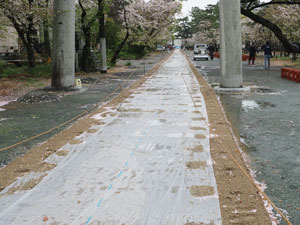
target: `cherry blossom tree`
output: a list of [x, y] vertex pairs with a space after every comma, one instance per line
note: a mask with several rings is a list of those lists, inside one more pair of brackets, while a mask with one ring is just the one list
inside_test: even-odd
[[[117, 12], [118, 18], [113, 18], [118, 24], [120, 21], [122, 29], [119, 34], [123, 35], [123, 41], [118, 42], [118, 46], [114, 48], [114, 53], [110, 63], [115, 63], [116, 60], [129, 39], [131, 45], [146, 46], [153, 47], [156, 42], [167, 37], [166, 35], [172, 36], [170, 28], [175, 19], [175, 15], [180, 9], [180, 0], [151, 0], [147, 1], [141, 0], [106, 0], [106, 9], [104, 9], [106, 14], [111, 15]], [[84, 71], [87, 66], [87, 62], [89, 51], [91, 47], [92, 31], [92, 27], [95, 23], [97, 18], [99, 18], [99, 33], [100, 39], [103, 35], [103, 22], [104, 18], [103, 7], [99, 4], [105, 0], [78, 0], [77, 11], [79, 16], [77, 16], [77, 31], [79, 31], [83, 34], [84, 42], [83, 53], [81, 67]], [[114, 12], [110, 12], [111, 9]]]
[[300, 42], [300, 22], [299, 24], [300, 18], [300, 5], [272, 5], [266, 10], [265, 17], [274, 22], [280, 27], [287, 38], [289, 40], [293, 43], [294, 42]]
[[187, 39], [187, 44], [190, 46], [192, 46], [198, 43], [201, 43], [212, 44], [215, 46], [217, 46], [219, 42], [220, 38], [219, 33], [219, 29], [213, 27], [210, 21], [203, 21], [199, 23], [197, 28], [198, 32], [193, 34], [191, 38]]
[[118, 4], [120, 5], [120, 18], [123, 23], [124, 31], [124, 38], [117, 49], [111, 61], [114, 64], [119, 54], [124, 47], [127, 41], [134, 45], [141, 46], [142, 48], [149, 47], [153, 47], [156, 42], [161, 39], [165, 38], [167, 34], [170, 34], [170, 27], [174, 23], [175, 19], [175, 14], [180, 11], [180, 7], [181, 5], [180, 0], [151, 0], [147, 1], [143, 0], [118, 0]]
[[3, 14], [10, 20], [17, 32], [21, 40], [25, 47], [27, 53], [28, 61], [28, 65], [31, 67], [35, 67], [35, 49], [39, 51], [38, 40], [37, 33], [38, 35], [38, 28], [45, 22], [45, 18], [49, 16], [50, 12], [49, 8], [51, 5], [48, 0], [18, 0], [20, 1], [12, 0], [2, 0], [0, 3], [0, 9]]
[[[293, 42], [299, 42], [298, 38], [299, 36], [299, 11], [300, 0], [271, 0], [267, 1], [261, 0], [241, 0], [241, 13], [252, 20], [244, 20], [243, 28], [244, 30], [244, 40], [253, 41], [256, 39], [264, 39], [263, 43], [267, 40], [272, 40], [273, 43], [277, 45], [278, 40], [284, 48], [289, 52], [299, 52], [300, 50]], [[198, 34], [190, 40], [197, 40], [197, 36], [203, 40], [207, 38], [204, 34], [199, 32], [199, 29], [203, 28], [203, 21], [211, 21], [214, 29], [218, 23], [218, 15], [217, 4], [204, 10], [198, 9], [197, 8], [193, 9], [191, 13], [193, 30], [197, 30]], [[205, 28], [203, 32], [207, 32]]]
[[279, 45], [280, 43], [276, 37], [271, 31], [260, 24], [256, 23], [252, 20], [246, 17], [241, 18], [242, 38], [243, 42], [246, 46], [246, 48], [251, 44], [252, 44], [258, 47], [264, 45], [267, 39], [272, 45], [274, 48], [274, 44]]
[[169, 27], [175, 20], [175, 15], [180, 9], [180, 2], [173, 0], [151, 0], [147, 1], [141, 0], [134, 0], [129, 6], [127, 10], [128, 12], [129, 27], [131, 31], [131, 41], [136, 43], [135, 44], [147, 46], [148, 45], [153, 45], [153, 40], [162, 34], [168, 32]]
[[[268, 5], [263, 11], [259, 11], [259, 15], [275, 24], [281, 31], [283, 36], [293, 45], [293, 43], [300, 43], [300, 23], [299, 25], [300, 17], [300, 5]], [[241, 22], [242, 26], [242, 34], [244, 43], [253, 43], [257, 46], [264, 44], [266, 40], [272, 43], [273, 48], [280, 50], [285, 50], [281, 48], [283, 45], [273, 32], [262, 25], [246, 17], [244, 17]]]
[[265, 13], [270, 6], [295, 6], [300, 5], [300, 1], [298, 0], [271, 0], [267, 2], [266, 1], [254, 0], [241, 0], [241, 13], [247, 17], [258, 23], [271, 30], [287, 51], [295, 53], [300, 51], [299, 47], [293, 44], [288, 38], [284, 32], [278, 24], [272, 19], [268, 19], [265, 15]]

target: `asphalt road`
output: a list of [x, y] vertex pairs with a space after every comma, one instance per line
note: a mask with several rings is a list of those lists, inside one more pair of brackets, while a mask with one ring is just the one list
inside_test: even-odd
[[[266, 185], [266, 193], [277, 206], [282, 209], [290, 217], [290, 221], [294, 224], [300, 224], [300, 213], [299, 209], [300, 205], [300, 140], [299, 136], [300, 132], [300, 97], [299, 84], [294, 82], [280, 78], [280, 67], [271, 67], [270, 71], [265, 71], [262, 64], [253, 66], [249, 66], [244, 61], [243, 70], [244, 85], [253, 87], [257, 86], [262, 87], [257, 91], [249, 93], [239, 94], [220, 94], [220, 99], [225, 110], [228, 118], [234, 126], [236, 133], [246, 145], [246, 152], [250, 157], [251, 161], [250, 165], [252, 170], [256, 172], [256, 179]], [[198, 61], [194, 62], [201, 73], [205, 75], [210, 84], [218, 83], [219, 77], [219, 58], [212, 61]]]

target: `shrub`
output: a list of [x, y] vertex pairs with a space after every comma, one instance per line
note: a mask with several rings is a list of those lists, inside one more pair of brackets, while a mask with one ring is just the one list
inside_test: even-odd
[[37, 64], [35, 68], [31, 68], [27, 66], [23, 66], [19, 67], [14, 65], [9, 65], [5, 67], [1, 73], [1, 77], [23, 76], [32, 77], [50, 77], [51, 75], [51, 65], [49, 64]]
[[7, 65], [7, 62], [2, 60], [0, 60], [0, 74], [1, 72], [0, 77], [3, 71]]

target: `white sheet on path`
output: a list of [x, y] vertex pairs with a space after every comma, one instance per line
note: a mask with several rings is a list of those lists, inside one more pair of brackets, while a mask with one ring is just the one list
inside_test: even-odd
[[[67, 157], [53, 156], [46, 160], [59, 164], [31, 191], [17, 193], [12, 196], [3, 195], [0, 200], [0, 220], [3, 225], [71, 224], [136, 225], [182, 225], [189, 222], [220, 225], [221, 221], [219, 202], [210, 153], [208, 120], [204, 100], [196, 80], [189, 67], [185, 58], [180, 51], [176, 50], [166, 63], [122, 104], [120, 110], [110, 108], [106, 109], [110, 116], [99, 115], [93, 116], [107, 124], [103, 126], [95, 125], [96, 133], [90, 133], [86, 132], [79, 137], [84, 142], [76, 145], [68, 144], [62, 148], [71, 151]], [[191, 194], [191, 188], [201, 188], [209, 186], [213, 188], [214, 194], [198, 197]], [[197, 169], [189, 169], [186, 163], [191, 161], [205, 161], [207, 165]], [[199, 145], [203, 145], [203, 152], [193, 152], [189, 149]], [[192, 127], [204, 128], [198, 131]], [[42, 221], [47, 216], [47, 221]], [[6, 188], [1, 194], [5, 194]]]

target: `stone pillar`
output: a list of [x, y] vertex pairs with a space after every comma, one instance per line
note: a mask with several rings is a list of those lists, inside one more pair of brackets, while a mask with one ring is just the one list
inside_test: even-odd
[[53, 31], [53, 44], [52, 77], [52, 81], [51, 86], [54, 88], [62, 89], [74, 86], [75, 84], [75, 0], [54, 0], [54, 8]]
[[101, 73], [106, 73], [107, 71], [107, 63], [106, 48], [106, 38], [100, 38], [100, 44], [101, 60]]
[[99, 19], [99, 28], [100, 46], [100, 50], [101, 56], [100, 63], [101, 61], [100, 69], [101, 73], [106, 73], [107, 71], [107, 63], [106, 44], [106, 32], [105, 15], [104, 10], [105, 0], [98, 0], [98, 11], [101, 12], [101, 15]]
[[221, 69], [220, 86], [222, 88], [241, 88], [243, 85], [242, 62], [242, 47], [241, 30], [240, 15], [241, 17], [240, 8], [240, 0], [220, 0], [220, 40], [221, 44], [220, 71]]

